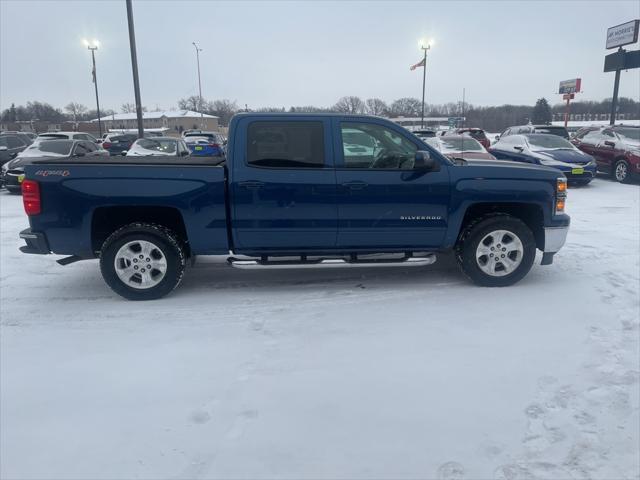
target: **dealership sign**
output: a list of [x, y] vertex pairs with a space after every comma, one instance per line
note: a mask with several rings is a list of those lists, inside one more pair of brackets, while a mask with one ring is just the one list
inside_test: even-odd
[[640, 24], [640, 20], [634, 20], [629, 22], [612, 27], [607, 30], [606, 48], [609, 49], [618, 47], [634, 43], [638, 41], [638, 36]]
[[570, 94], [580, 92], [581, 85], [581, 81], [580, 77], [575, 79], [561, 81], [559, 85], [559, 94]]

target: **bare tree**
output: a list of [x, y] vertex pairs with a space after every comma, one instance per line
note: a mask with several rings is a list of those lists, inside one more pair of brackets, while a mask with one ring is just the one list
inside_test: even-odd
[[75, 102], [71, 102], [64, 107], [64, 108], [67, 113], [72, 117], [74, 123], [76, 123], [80, 120], [82, 120], [84, 115], [86, 114], [88, 110], [86, 106], [82, 104]]
[[[199, 111], [199, 104], [200, 100], [199, 96], [192, 95], [192, 96], [178, 100], [178, 109], [184, 110]], [[203, 106], [203, 110], [205, 110], [208, 102], [204, 99], [202, 100]]]
[[359, 97], [355, 96], [346, 96], [339, 99], [337, 103], [334, 105], [333, 109], [338, 112], [352, 114], [363, 114], [365, 111], [365, 103]]
[[406, 97], [395, 100], [390, 107], [390, 115], [393, 117], [403, 116], [406, 117], [415, 117], [420, 116], [421, 112], [421, 101], [416, 98]]
[[366, 110], [368, 114], [374, 115], [383, 116], [388, 114], [389, 108], [387, 104], [382, 100], [378, 98], [371, 98], [366, 100]]
[[124, 113], [136, 113], [136, 109], [135, 104], [129, 103], [123, 103], [121, 107], [121, 112]]
[[208, 104], [207, 112], [219, 117], [221, 125], [226, 126], [229, 122], [232, 116], [239, 111], [239, 108], [236, 101], [232, 101], [227, 99], [223, 99], [219, 100], [216, 100]]

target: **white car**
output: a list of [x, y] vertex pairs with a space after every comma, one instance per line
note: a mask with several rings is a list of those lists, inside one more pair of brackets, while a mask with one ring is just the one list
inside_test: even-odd
[[168, 156], [183, 157], [192, 155], [183, 139], [168, 137], [155, 137], [153, 138], [146, 138], [138, 139], [133, 143], [128, 151], [122, 152], [123, 155], [130, 156]]
[[43, 140], [65, 139], [68, 140], [81, 140], [90, 141], [94, 143], [99, 143], [95, 137], [90, 134], [84, 132], [64, 131], [58, 132], [49, 132], [40, 134], [36, 137], [35, 142]]

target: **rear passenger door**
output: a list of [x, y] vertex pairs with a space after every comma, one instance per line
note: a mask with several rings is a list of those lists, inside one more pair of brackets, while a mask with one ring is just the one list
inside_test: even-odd
[[278, 251], [302, 252], [306, 250], [322, 250], [335, 248], [337, 229], [337, 209], [335, 199], [336, 188], [330, 121], [327, 117], [305, 117], [287, 118], [266, 116], [261, 118], [246, 118], [238, 122], [235, 131], [232, 171], [230, 186], [232, 213], [231, 218], [234, 245], [239, 253]]

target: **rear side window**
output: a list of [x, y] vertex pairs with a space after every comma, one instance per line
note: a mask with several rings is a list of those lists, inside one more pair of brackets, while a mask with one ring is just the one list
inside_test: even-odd
[[269, 121], [251, 122], [248, 129], [247, 158], [248, 165], [259, 167], [284, 168], [324, 168], [324, 131], [322, 122], [304, 121], [289, 122]]

